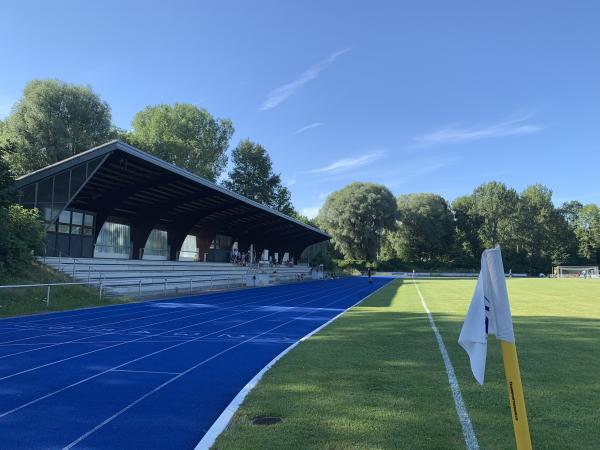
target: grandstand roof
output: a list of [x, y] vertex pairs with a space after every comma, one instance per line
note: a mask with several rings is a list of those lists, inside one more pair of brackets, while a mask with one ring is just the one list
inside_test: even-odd
[[22, 188], [87, 163], [86, 179], [74, 193], [72, 183], [68, 206], [97, 212], [106, 216], [138, 220], [142, 218], [167, 226], [182, 221], [188, 222], [198, 229], [209, 229], [236, 237], [266, 237], [281, 242], [287, 242], [295, 246], [305, 246], [329, 239], [329, 235], [316, 228], [301, 222], [280, 212], [231, 191], [118, 140], [114, 140], [19, 178], [15, 186]]

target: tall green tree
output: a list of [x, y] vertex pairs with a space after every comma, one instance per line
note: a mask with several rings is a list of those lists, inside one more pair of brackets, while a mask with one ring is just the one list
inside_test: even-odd
[[397, 208], [395, 199], [389, 190], [384, 186], [371, 183], [364, 183], [354, 182], [344, 188], [329, 195], [324, 205], [320, 211], [317, 220], [321, 227], [332, 236], [334, 246], [347, 259], [373, 261], [377, 258], [384, 230], [389, 230], [394, 228]]
[[473, 193], [473, 213], [477, 218], [479, 225], [478, 233], [480, 241], [483, 247], [490, 248], [498, 244], [506, 248], [516, 248], [519, 227], [518, 214], [518, 207], [519, 197], [517, 192], [513, 189], [508, 187], [503, 183], [492, 181], [481, 185], [476, 188]]
[[11, 113], [0, 130], [0, 145], [5, 151], [5, 157], [15, 175], [20, 175], [39, 169], [105, 142], [111, 137], [111, 114], [109, 106], [88, 86], [75, 85], [52, 79], [31, 81], [25, 87], [22, 98], [14, 105]]
[[7, 273], [15, 273], [27, 266], [32, 261], [32, 252], [42, 254], [45, 243], [45, 232], [37, 210], [26, 209], [15, 203], [18, 193], [13, 187], [14, 179], [5, 160], [0, 158], [0, 276]]
[[425, 261], [447, 259], [453, 244], [454, 224], [453, 216], [445, 199], [439, 195], [428, 193], [416, 193], [399, 196], [397, 200], [398, 216], [397, 231], [391, 235], [398, 255], [403, 259], [411, 261]]
[[227, 119], [216, 119], [206, 110], [191, 104], [177, 103], [173, 106], [164, 104], [153, 106], [149, 106], [136, 114], [132, 123], [133, 127], [132, 132], [124, 138], [132, 144], [160, 158], [205, 178], [212, 181], [216, 180], [223, 171], [227, 163], [227, 153], [230, 139], [234, 132], [231, 120]]
[[578, 221], [580, 213], [584, 206], [581, 202], [577, 201], [569, 201], [562, 204], [558, 210], [565, 220], [570, 226], [575, 227]]
[[266, 149], [261, 145], [246, 139], [241, 141], [232, 153], [233, 167], [228, 175], [228, 179], [223, 182], [224, 187], [265, 205], [269, 206], [286, 214], [296, 214], [291, 202], [291, 193], [288, 188], [283, 185], [280, 175], [273, 172], [272, 161]]
[[600, 264], [600, 207], [595, 204], [587, 204], [580, 209], [575, 229], [579, 244], [579, 253], [586, 263], [593, 264]]
[[529, 265], [528, 269], [529, 273], [549, 272], [552, 265], [561, 265], [572, 259], [576, 250], [574, 243], [574, 235], [560, 211], [556, 209], [552, 201], [552, 191], [545, 186], [537, 184], [529, 186], [520, 194], [519, 211], [520, 226], [517, 241], [521, 251], [525, 252]]
[[472, 195], [469, 195], [456, 198], [450, 205], [454, 215], [455, 227], [455, 245], [454, 258], [461, 267], [477, 267], [483, 249], [479, 234], [479, 229], [481, 225], [481, 219], [477, 214], [475, 208], [475, 202]]

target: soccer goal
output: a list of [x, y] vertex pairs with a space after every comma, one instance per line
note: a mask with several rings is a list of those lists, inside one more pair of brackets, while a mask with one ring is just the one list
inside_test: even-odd
[[555, 276], [559, 278], [599, 278], [599, 271], [598, 266], [556, 266], [555, 269]]

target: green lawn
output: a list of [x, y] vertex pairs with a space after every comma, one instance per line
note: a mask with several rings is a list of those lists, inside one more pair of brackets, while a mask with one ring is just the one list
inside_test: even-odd
[[[23, 288], [8, 288], [0, 289], [0, 317], [7, 317], [33, 314], [43, 312], [58, 311], [86, 307], [114, 304], [132, 301], [128, 298], [116, 297], [99, 299], [98, 290], [84, 286], [56, 286], [51, 288], [51, 297], [49, 306], [45, 303], [47, 291], [47, 287]], [[73, 282], [68, 276], [59, 273], [39, 263], [33, 263], [32, 266], [15, 275], [0, 277], [0, 285], [6, 285], [56, 283]]]
[[[217, 441], [214, 449], [284, 449], [303, 448], [326, 449], [449, 449], [465, 447], [442, 360], [432, 331], [412, 281], [396, 280], [312, 338], [301, 344], [275, 365], [249, 395], [225, 432]], [[600, 441], [600, 282], [593, 280], [513, 279], [508, 282], [522, 374], [534, 449], [598, 449]], [[475, 283], [473, 280], [418, 280], [419, 285], [447, 346], [481, 449], [514, 449], [514, 440], [498, 341], [490, 338], [485, 386], [479, 386], [472, 377], [466, 354], [456, 343]], [[275, 415], [283, 418], [279, 424], [268, 426], [251, 425], [250, 419], [263, 415]]]

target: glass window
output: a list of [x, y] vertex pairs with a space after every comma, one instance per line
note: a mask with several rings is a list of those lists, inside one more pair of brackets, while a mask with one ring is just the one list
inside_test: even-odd
[[58, 227], [58, 233], [65, 234], [69, 234], [69, 225], [63, 224], [59, 224]]
[[90, 214], [85, 214], [84, 221], [84, 225], [89, 227], [93, 227], [94, 223], [94, 216]]
[[71, 228], [71, 234], [74, 235], [81, 235], [82, 233], [82, 228], [81, 226], [77, 226], [73, 225]]
[[75, 225], [82, 225], [83, 223], [83, 213], [77, 212], [74, 211], [72, 214], [72, 224]]
[[25, 186], [22, 190], [22, 194], [20, 202], [23, 206], [30, 207], [34, 207], [35, 203], [35, 194], [36, 184], [32, 184], [32, 185]]
[[97, 238], [95, 248], [95, 253], [105, 256], [118, 257], [127, 257], [130, 253], [130, 226], [117, 223], [105, 222]]
[[168, 252], [168, 237], [167, 232], [162, 230], [154, 229], [150, 234], [147, 241], [145, 245], [144, 252], [145, 255], [162, 256], [166, 256]]
[[69, 192], [70, 172], [68, 171], [59, 174], [55, 176], [54, 189], [54, 204], [66, 204], [68, 200], [69, 196]]
[[88, 176], [90, 176], [98, 165], [100, 164], [102, 157], [98, 157], [100, 158], [97, 158], [88, 162], [88, 173], [87, 171]]
[[70, 211], [66, 210], [62, 212], [61, 212], [58, 219], [59, 222], [64, 224], [68, 224], [70, 223], [71, 213]]
[[86, 164], [81, 165], [76, 167], [72, 169], [71, 174], [71, 178], [70, 195], [73, 196], [85, 181], [86, 177]]
[[53, 178], [46, 178], [38, 183], [38, 196], [37, 203], [51, 203], [52, 201]]
[[90, 227], [84, 227], [83, 230], [83, 235], [88, 236], [92, 236], [93, 234], [93, 229]]

